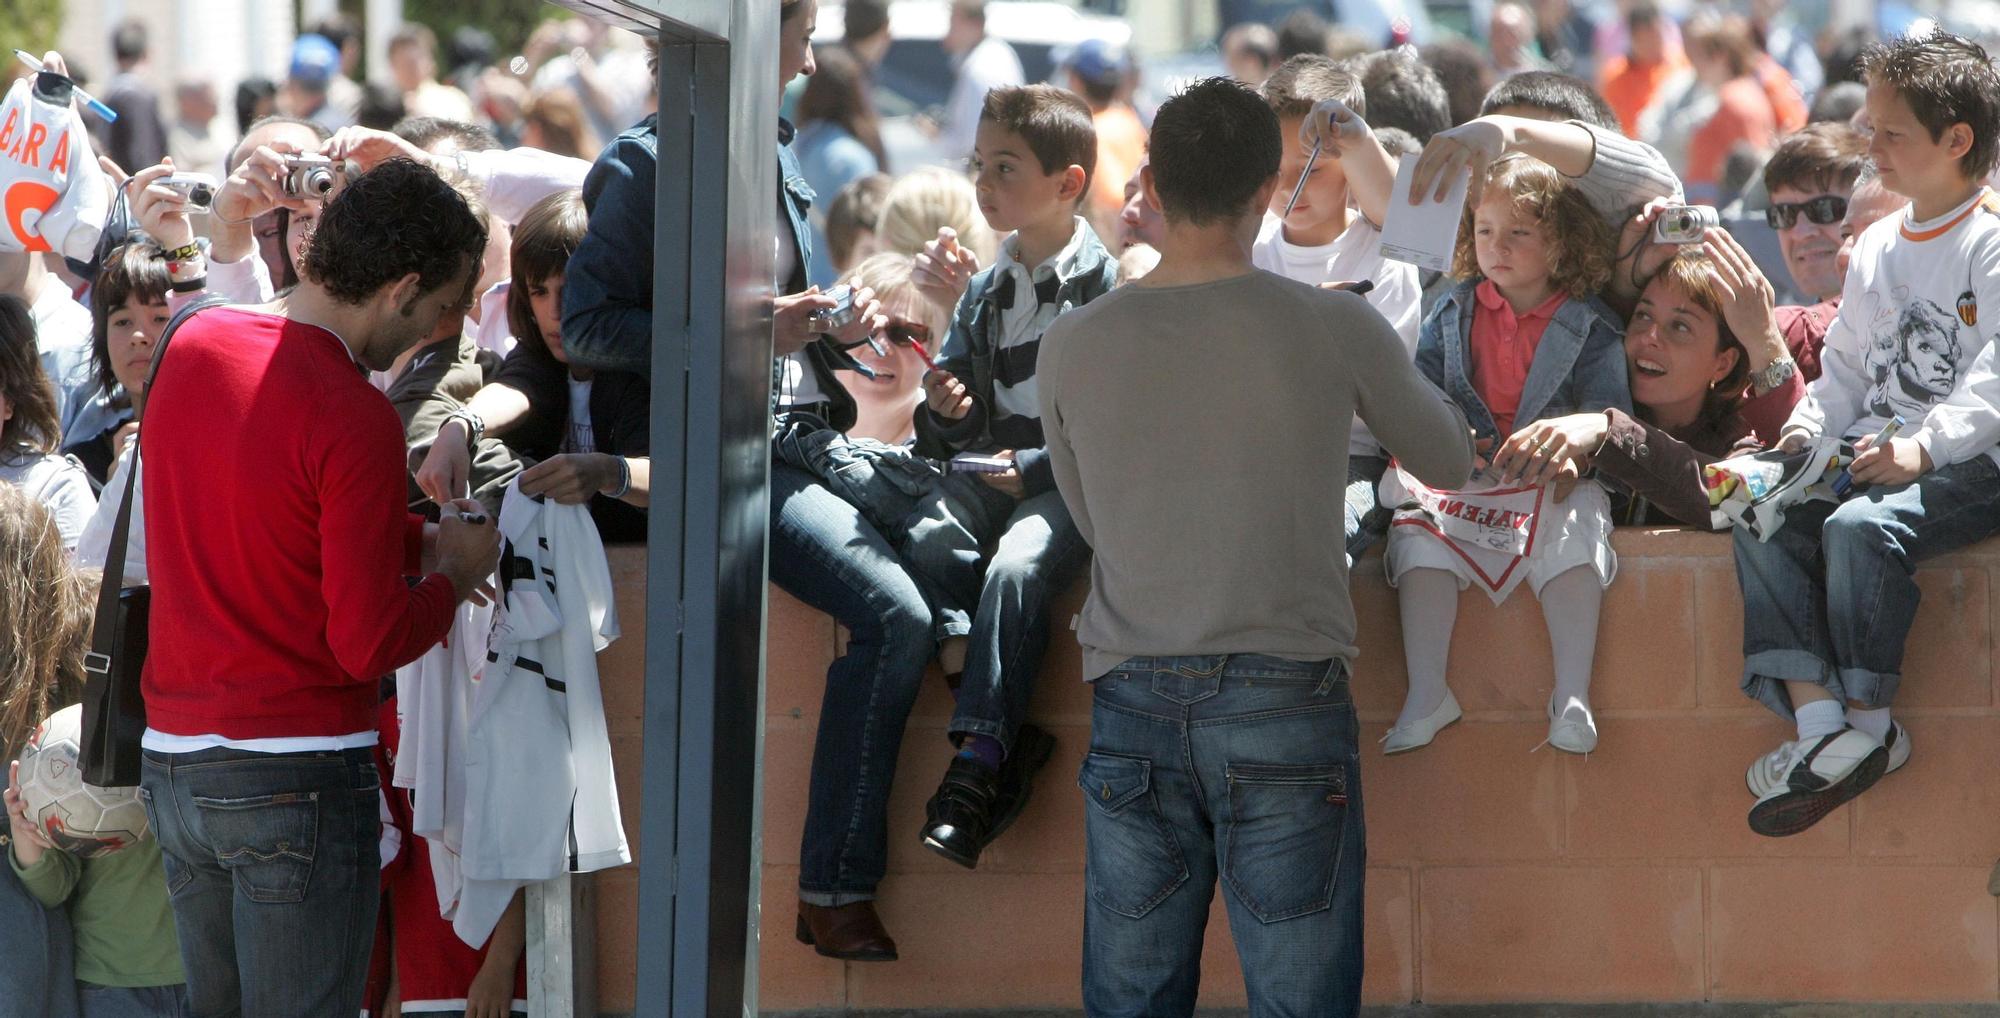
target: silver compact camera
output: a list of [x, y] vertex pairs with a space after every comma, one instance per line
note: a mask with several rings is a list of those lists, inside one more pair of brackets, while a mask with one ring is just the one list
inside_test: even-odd
[[173, 173], [157, 181], [158, 185], [179, 194], [185, 201], [187, 211], [191, 213], [210, 213], [220, 183], [207, 173]]
[[327, 156], [315, 154], [289, 154], [282, 157], [284, 172], [281, 181], [284, 192], [288, 195], [318, 201], [328, 197], [343, 169]]
[[850, 285], [842, 284], [826, 291], [826, 296], [836, 301], [836, 307], [815, 313], [808, 318], [812, 327], [827, 333], [838, 332], [853, 324], [859, 315], [859, 310], [854, 301], [855, 293]]
[[1663, 208], [1655, 221], [1654, 238], [1662, 244], [1691, 245], [1702, 243], [1706, 228], [1719, 225], [1719, 217], [1716, 209], [1709, 206], [1687, 205], [1671, 205]]

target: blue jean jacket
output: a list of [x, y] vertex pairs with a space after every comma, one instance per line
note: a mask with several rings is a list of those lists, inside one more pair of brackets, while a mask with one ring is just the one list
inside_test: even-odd
[[[590, 220], [585, 235], [567, 264], [562, 306], [563, 341], [566, 353], [575, 364], [598, 370], [650, 372], [654, 265], [654, 216], [657, 171], [657, 116], [653, 115], [617, 137], [601, 153], [585, 179], [581, 193]], [[782, 294], [802, 291], [811, 251], [811, 232], [807, 216], [813, 197], [788, 146], [792, 125], [780, 120], [780, 206], [791, 225], [797, 247], [793, 279], [776, 281]]]
[[[1558, 308], [1539, 341], [1515, 417], [1517, 427], [1539, 420], [1580, 412], [1616, 408], [1630, 413], [1630, 394], [1622, 327], [1615, 313], [1598, 298], [1570, 298]], [[1415, 362], [1419, 370], [1460, 406], [1478, 437], [1502, 440], [1510, 436], [1497, 434], [1493, 415], [1471, 382], [1470, 331], [1477, 304], [1474, 279], [1460, 284], [1439, 302], [1422, 324]]]
[[[973, 409], [963, 420], [949, 421], [923, 408], [916, 415], [916, 440], [919, 453], [937, 459], [948, 459], [961, 452], [1013, 449], [1027, 496], [1054, 489], [1054, 479], [1038, 420], [1015, 417], [994, 421], [996, 374], [995, 360], [1004, 336], [1003, 308], [996, 292], [999, 278], [995, 264], [974, 275], [956, 307], [953, 323], [938, 358], [938, 366], [961, 380], [973, 395]], [[1082, 242], [1068, 275], [1061, 275], [1055, 301], [1061, 314], [1101, 297], [1116, 285], [1118, 264], [1092, 231]]]

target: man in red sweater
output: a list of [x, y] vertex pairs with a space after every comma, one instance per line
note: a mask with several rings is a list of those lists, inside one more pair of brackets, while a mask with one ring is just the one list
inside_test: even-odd
[[300, 286], [267, 306], [207, 309], [185, 322], [164, 352], [148, 401], [143, 443], [148, 561], [152, 583], [151, 649], [142, 684], [148, 709], [142, 792], [160, 839], [194, 1014], [350, 1018], [360, 1010], [378, 903], [378, 775], [371, 761], [379, 677], [416, 658], [446, 635], [457, 603], [475, 594], [497, 564], [497, 529], [447, 511], [435, 538], [436, 571], [413, 581], [427, 541], [422, 519], [406, 514], [405, 451], [399, 417], [366, 377], [430, 334], [441, 313], [463, 302], [477, 272], [486, 230], [456, 191], [426, 167], [398, 159], [352, 179], [326, 204], [300, 266]]

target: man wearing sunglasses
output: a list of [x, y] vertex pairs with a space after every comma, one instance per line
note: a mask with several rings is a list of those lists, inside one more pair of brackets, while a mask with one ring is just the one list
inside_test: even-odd
[[1764, 170], [1764, 183], [1769, 196], [1765, 220], [1777, 236], [1783, 260], [1793, 280], [1793, 289], [1814, 303], [1803, 306], [1781, 306], [1775, 309], [1775, 321], [1792, 355], [1778, 359], [1751, 377], [1753, 393], [1759, 395], [1818, 377], [1820, 347], [1838, 308], [1843, 278], [1839, 260], [1850, 198], [1866, 164], [1866, 138], [1844, 123], [1814, 123], [1782, 139]]

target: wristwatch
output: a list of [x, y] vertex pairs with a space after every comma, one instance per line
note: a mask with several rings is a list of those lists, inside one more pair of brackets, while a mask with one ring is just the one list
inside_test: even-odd
[[468, 449], [476, 448], [483, 436], [485, 428], [483, 420], [479, 415], [466, 408], [460, 408], [447, 415], [446, 421], [457, 420], [463, 423], [467, 430], [467, 443]]
[[1750, 377], [1754, 393], [1760, 395], [1770, 392], [1783, 385], [1797, 374], [1797, 364], [1789, 355], [1776, 358], [1762, 370], [1752, 373]]

